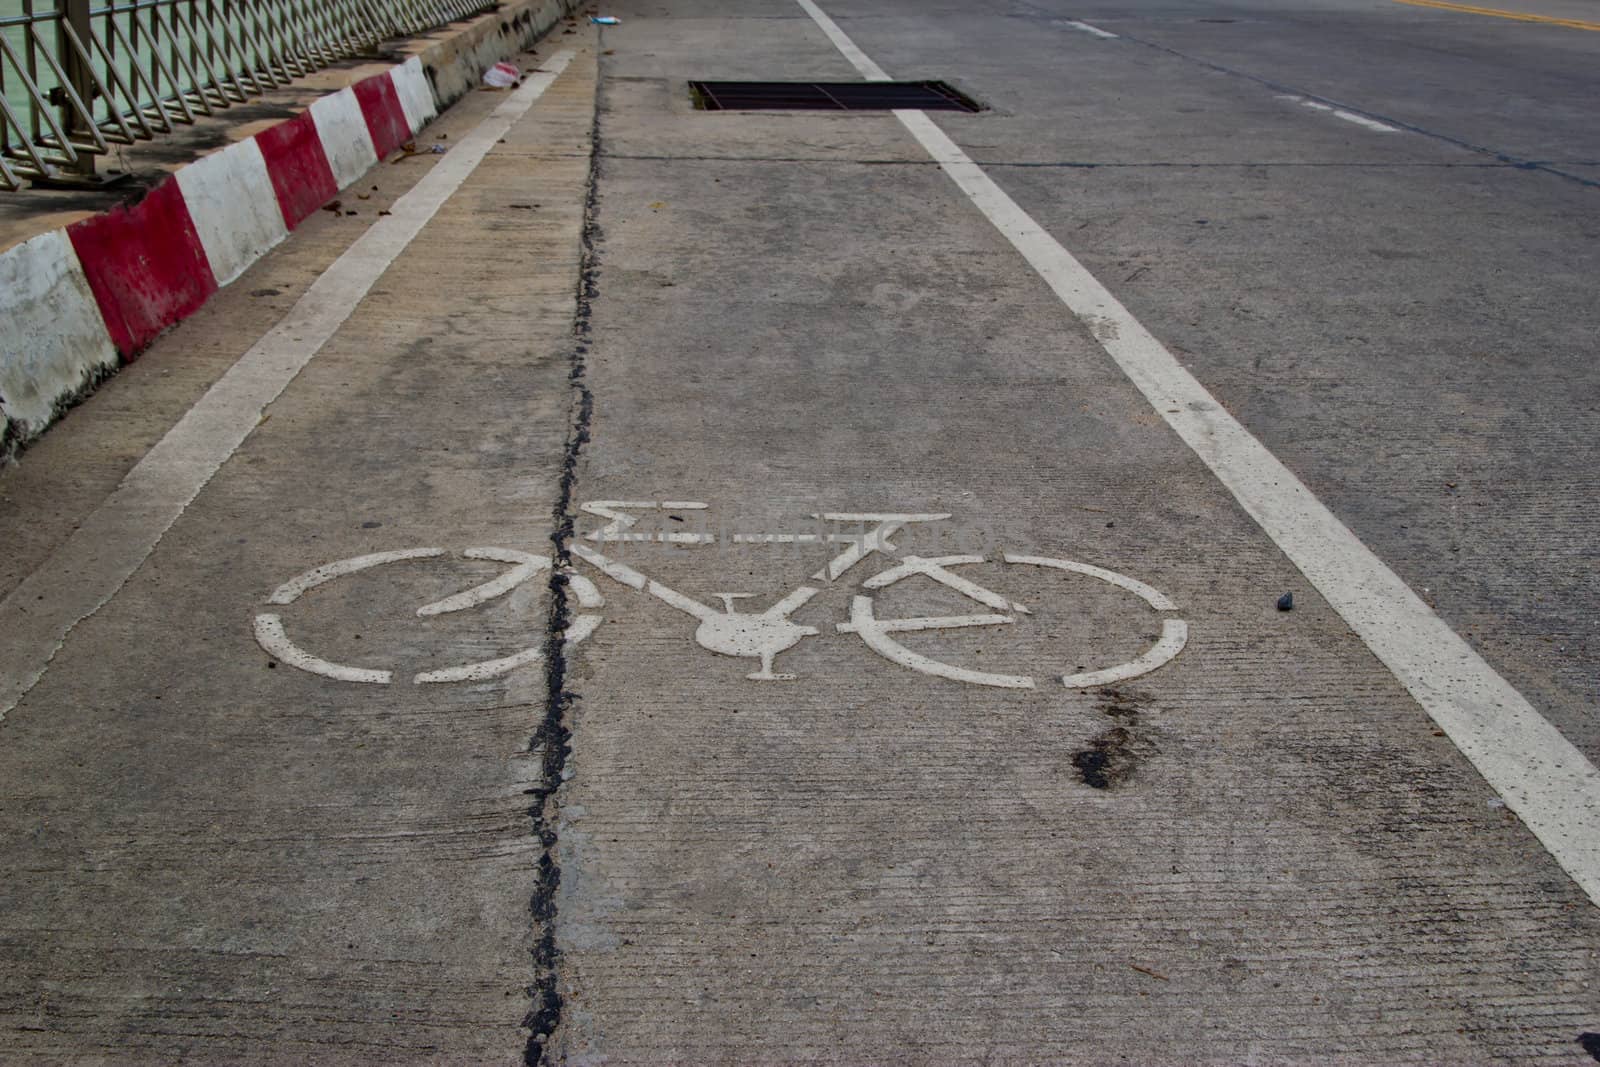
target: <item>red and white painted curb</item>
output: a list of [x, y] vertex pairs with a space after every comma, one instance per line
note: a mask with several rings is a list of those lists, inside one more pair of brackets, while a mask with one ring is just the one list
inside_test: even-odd
[[163, 331], [195, 312], [218, 288], [234, 280], [307, 217], [415, 135], [438, 114], [434, 93], [419, 57], [317, 100], [306, 112], [186, 166], [137, 201], [37, 237], [0, 253], [0, 459], [40, 434], [69, 405], [122, 362], [131, 361]]

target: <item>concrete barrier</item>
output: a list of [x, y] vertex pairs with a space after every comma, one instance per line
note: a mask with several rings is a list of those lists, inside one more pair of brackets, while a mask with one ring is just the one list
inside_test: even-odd
[[0, 366], [0, 455], [8, 455], [46, 429], [61, 413], [117, 367], [117, 354], [77, 256], [63, 230], [44, 233], [0, 255], [0, 288], [6, 306], [1, 329]]
[[422, 130], [441, 110], [476, 85], [484, 69], [528, 46], [574, 8], [577, 0], [521, 0], [458, 28], [412, 42], [406, 62], [316, 100], [306, 112], [191, 163], [132, 202], [0, 252], [0, 461], [9, 460], [115, 369], [138, 356], [160, 333], [197, 311], [218, 288], [231, 282], [321, 206]]
[[578, 5], [577, 0], [528, 0], [524, 3], [510, 4], [462, 32], [429, 44], [418, 52], [439, 107], [444, 108], [478, 86], [482, 72], [498, 61], [522, 49], [543, 35]]

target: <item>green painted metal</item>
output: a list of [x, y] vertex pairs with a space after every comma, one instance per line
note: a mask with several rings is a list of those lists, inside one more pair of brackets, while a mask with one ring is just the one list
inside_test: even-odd
[[335, 62], [372, 51], [384, 40], [413, 35], [496, 6], [496, 0], [0, 0], [0, 190], [18, 190], [31, 178], [92, 180], [97, 159], [120, 146], [154, 138]]

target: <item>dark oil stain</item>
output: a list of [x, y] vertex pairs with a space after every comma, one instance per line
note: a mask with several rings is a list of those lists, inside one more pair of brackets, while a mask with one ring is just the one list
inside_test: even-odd
[[1098, 711], [1119, 721], [1133, 723], [1138, 721], [1142, 705], [1149, 702], [1150, 697], [1143, 692], [1115, 687], [1104, 687], [1097, 691]]
[[1155, 751], [1141, 726], [1142, 705], [1148, 703], [1149, 697], [1144, 693], [1107, 686], [1097, 692], [1098, 710], [1115, 721], [1116, 725], [1107, 728], [1072, 756], [1072, 762], [1084, 783], [1094, 789], [1105, 790], [1113, 789], [1127, 780], [1143, 759]]
[[1131, 769], [1130, 762], [1127, 758], [1127, 750], [1131, 735], [1127, 728], [1119, 726], [1107, 730], [1092, 740], [1089, 746], [1073, 754], [1072, 761], [1083, 781], [1092, 788], [1106, 790], [1123, 781]]

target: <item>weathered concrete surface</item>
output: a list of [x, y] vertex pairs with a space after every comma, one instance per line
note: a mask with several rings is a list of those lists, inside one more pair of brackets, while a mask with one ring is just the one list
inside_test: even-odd
[[[1580, 1063], [1579, 1035], [1600, 1023], [1600, 914], [1183, 445], [1005, 243], [889, 117], [692, 113], [682, 85], [687, 78], [854, 78], [847, 63], [787, 1], [616, 6], [623, 27], [605, 32], [595, 343], [587, 364], [595, 411], [575, 499], [708, 501], [736, 531], [795, 532], [815, 510], [951, 512], [941, 551], [997, 546], [1086, 561], [1133, 575], [1170, 594], [1192, 626], [1188, 647], [1172, 665], [1110, 690], [976, 688], [898, 668], [835, 628], [883, 560], [848, 572], [792, 616], [823, 633], [776, 657], [794, 681], [747, 681], [754, 662], [717, 657], [694, 643], [695, 622], [657, 599], [604, 582], [608, 620], [574, 657], [571, 777], [562, 790], [560, 934], [567, 1005], [557, 1047], [570, 1062]], [[1581, 192], [1510, 169], [1486, 175], [1422, 169], [1461, 154], [1424, 139], [1383, 140], [1141, 47], [1095, 53], [1099, 39], [1052, 24], [1081, 10], [824, 3], [892, 75], [949, 78], [997, 106], [996, 114], [938, 119], [978, 160], [1041, 164], [993, 172], [1120, 292], [1151, 262], [1162, 283], [1130, 290], [1163, 327], [1255, 300], [1206, 256], [1246, 215], [1291, 212], [1326, 226], [1421, 232], [1463, 277], [1483, 268], [1400, 205], [1430, 197], [1455, 201], [1458, 221], [1488, 182], [1522, 182], [1531, 232], [1558, 241], [1552, 211], [1578, 211]], [[1255, 246], [1301, 301], [1278, 304], [1308, 369], [1325, 360], [1341, 396], [1304, 417], [1351, 428], [1336, 440], [1268, 435], [1317, 470], [1378, 465], [1411, 433], [1362, 431], [1384, 394], [1412, 418], [1430, 416], [1347, 349], [1368, 297], [1340, 277], [1345, 244]], [[1083, 580], [1017, 575], [993, 563], [968, 572], [1036, 610], [1027, 627], [906, 636], [914, 650], [978, 669], [1066, 671], [1124, 659], [1150, 640], [1155, 620], [1135, 603]], [[719, 592], [756, 594], [739, 608], [757, 613], [806, 580], [824, 557], [787, 548], [672, 549], [633, 544], [612, 553], [670, 588], [715, 606]], [[1204, 344], [1203, 371], [1257, 350], [1254, 395], [1304, 410], [1303, 380], [1264, 363], [1276, 318], [1261, 332], [1238, 320]], [[906, 585], [878, 594], [880, 615], [971, 611], [971, 601]], [[1245, 17], [1237, 5], [1116, 7], [1129, 34], [1141, 18]], [[1209, 179], [1208, 162], [1285, 161], [1282, 186], [1241, 165]], [[1443, 432], [1429, 452], [1478, 463], [1490, 457]], [[1429, 374], [1432, 366], [1397, 338], [1392, 374]], [[1593, 541], [1567, 517], [1538, 542]], [[1375, 185], [1363, 173], [1287, 166], [1373, 160]], [[901, 552], [930, 552], [931, 530], [897, 535]], [[1459, 404], [1504, 404], [1485, 381]], [[1344, 514], [1377, 516], [1337, 493]], [[1575, 465], [1594, 456], [1573, 438]]]
[[[44, 679], [0, 727], [0, 868], [0, 1045], [8, 1062], [521, 1062], [536, 939], [529, 908], [542, 852], [527, 811], [543, 770], [528, 742], [545, 716], [545, 683], [536, 669], [499, 684], [458, 686], [345, 687], [272, 661], [251, 638], [251, 621], [276, 585], [313, 566], [356, 554], [439, 542], [453, 552], [479, 544], [546, 552], [568, 426], [571, 332], [594, 88], [593, 53], [584, 53], [488, 156], [285, 393], [114, 600], [75, 630]], [[415, 607], [485, 579], [502, 567], [451, 557], [320, 589], [280, 612], [293, 635], [328, 656], [413, 669], [542, 644], [547, 610], [545, 581], [529, 583], [472, 615], [418, 621]], [[338, 228], [370, 224], [416, 162], [389, 167], [359, 215], [317, 222], [155, 348], [126, 380], [130, 389], [191, 368], [194, 351], [248, 348], [266, 300], [282, 309], [348, 239]], [[71, 455], [44, 445], [5, 476], [9, 507], [41, 510], [51, 482], [15, 476]], [[476, 94], [439, 122], [439, 136], [457, 142], [504, 94]], [[84, 406], [116, 404], [121, 378]]]
[[[696, 114], [682, 86], [689, 77], [852, 78], [851, 69], [790, 0], [622, 0], [600, 40], [599, 180], [584, 211], [595, 56], [579, 61], [445, 208], [117, 596], [73, 633], [41, 684], [1, 728], [0, 1040], [12, 1059], [517, 1062], [528, 1038], [548, 1062], [1584, 1063], [1580, 1034], [1600, 1032], [1600, 913], [999, 236], [888, 116]], [[1589, 191], [1556, 171], [1589, 174], [1593, 130], [1558, 104], [1593, 80], [1587, 49], [1550, 29], [1359, 0], [1291, 12], [1239, 2], [1108, 5], [1111, 42], [1065, 24], [1093, 10], [843, 1], [823, 5], [894, 75], [951, 78], [995, 109], [937, 122], [1153, 327], [1212, 390], [1587, 751], [1593, 751], [1592, 630], [1588, 496]], [[461, 559], [387, 565], [277, 608], [300, 643], [341, 662], [408, 671], [530, 647], [587, 614], [605, 621], [553, 669], [458, 686], [361, 686], [269, 664], [249, 629], [276, 584], [315, 565], [383, 549], [493, 545], [546, 554], [553, 507], [665, 499], [646, 529], [806, 535], [820, 510], [949, 513], [894, 536], [900, 554], [1027, 552], [1114, 568], [1173, 598], [1170, 613], [1084, 575], [991, 561], [959, 570], [1033, 610], [1010, 625], [897, 634], [906, 649], [975, 671], [1037, 675], [1032, 691], [977, 687], [903, 668], [838, 628], [865, 594], [886, 619], [974, 612], [973, 600], [921, 579], [871, 589], [881, 555], [825, 582], [817, 544], [607, 547], [662, 586], [613, 581], [579, 558], [604, 517], [580, 512], [568, 550], [604, 605], [575, 580], [430, 622], [414, 611], [499, 569]], [[333, 217], [319, 218], [89, 404], [138, 396], [171, 421], [206, 378], [161, 381], [193, 348], [209, 375], [239, 354], [344, 246]], [[110, 453], [57, 505], [29, 470], [70, 453], [58, 435], [0, 481], [17, 514], [47, 516], [10, 569], [26, 574], [163, 427], [148, 413], [121, 439], [93, 425], [73, 448]], [[775, 657], [792, 680], [749, 680], [757, 662], [708, 652], [695, 633], [738, 647], [766, 624], [674, 611], [664, 588], [755, 616], [804, 583], [821, 590], [792, 619], [817, 631]], [[1049, 677], [1128, 660], [1178, 614], [1189, 642], [1171, 664], [1117, 686], [1067, 691]], [[1450, 135], [1380, 135], [1279, 97], [1282, 84]], [[1525, 89], [1516, 163], [1455, 144], [1507, 133], [1480, 96]], [[1437, 487], [1458, 464], [1485, 473], [1476, 521]], [[473, 93], [440, 127], [450, 142], [497, 97]], [[1552, 559], [1574, 577], [1549, 597]]]

